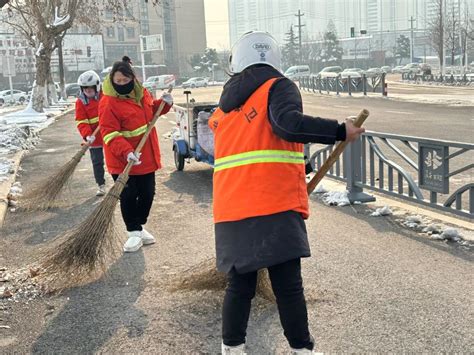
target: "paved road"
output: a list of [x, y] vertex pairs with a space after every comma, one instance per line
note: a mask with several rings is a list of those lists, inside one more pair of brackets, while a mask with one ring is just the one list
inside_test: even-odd
[[[211, 217], [211, 169], [206, 165], [194, 162], [186, 165], [185, 172], [176, 172], [173, 165], [170, 140], [161, 136], [172, 128], [171, 118], [160, 121], [159, 127], [164, 167], [157, 175], [157, 192], [148, 228], [157, 238], [157, 243], [134, 254], [123, 255], [111, 267], [107, 276], [91, 284], [27, 304], [2, 302], [1, 324], [8, 324], [11, 329], [1, 329], [0, 353], [64, 353], [73, 354], [106, 353], [215, 354], [219, 353], [222, 291], [208, 290], [171, 292], [170, 285], [189, 268], [214, 255], [213, 227]], [[474, 347], [474, 285], [472, 277], [472, 253], [448, 244], [427, 239], [407, 230], [401, 230], [389, 219], [369, 218], [365, 206], [339, 208], [327, 207], [315, 200], [311, 200], [312, 215], [307, 224], [313, 256], [303, 262], [311, 329], [318, 342], [318, 350], [326, 352], [422, 352], [433, 353], [446, 352], [469, 353]], [[0, 234], [0, 265], [10, 267], [27, 265], [41, 248], [48, 247], [53, 236], [85, 218], [97, 202], [89, 161], [85, 159], [80, 165], [69, 190], [69, 204], [64, 208], [44, 213], [10, 213]], [[21, 180], [26, 188], [54, 167], [64, 163], [78, 148], [72, 143], [78, 141], [71, 116], [56, 123], [42, 133], [43, 141], [38, 149], [25, 158]], [[276, 307], [260, 299], [255, 299], [248, 332], [249, 354], [285, 354], [288, 349], [279, 324]], [[123, 232], [123, 225], [120, 221], [117, 228]]]

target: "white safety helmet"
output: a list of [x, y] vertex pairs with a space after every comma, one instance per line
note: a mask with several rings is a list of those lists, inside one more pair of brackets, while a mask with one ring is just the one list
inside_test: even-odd
[[95, 86], [96, 88], [96, 92], [100, 92], [100, 78], [98, 74], [94, 71], [92, 69], [81, 74], [78, 79], [77, 83], [81, 88], [84, 87], [90, 87]]
[[261, 31], [251, 31], [246, 33], [233, 45], [229, 59], [229, 71], [234, 74], [242, 72], [245, 69], [256, 64], [265, 64], [271, 66], [281, 72], [281, 54], [279, 46], [274, 37], [267, 32]]

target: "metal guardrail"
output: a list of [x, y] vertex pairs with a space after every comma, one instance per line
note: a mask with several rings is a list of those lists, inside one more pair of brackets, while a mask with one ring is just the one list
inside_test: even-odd
[[[470, 218], [474, 218], [474, 181], [472, 173], [474, 166], [474, 144], [438, 140], [416, 137], [382, 133], [369, 131], [363, 134], [359, 140], [349, 145], [342, 156], [331, 169], [327, 175], [335, 179], [347, 182], [350, 202], [358, 201], [365, 202], [375, 199], [362, 191], [365, 188], [407, 200], [422, 205]], [[333, 146], [328, 146], [312, 153], [309, 159], [314, 170], [319, 169], [332, 151]], [[429, 197], [424, 197], [427, 191]]]
[[385, 79], [385, 73], [382, 74], [371, 76], [364, 74], [360, 77], [352, 78], [349, 75], [346, 79], [339, 76], [322, 78], [313, 76], [304, 77], [299, 79], [300, 89], [309, 92], [316, 92], [323, 93], [336, 92], [336, 94], [345, 93], [352, 95], [352, 93], [362, 93], [367, 96], [367, 92], [375, 92], [382, 93], [385, 97], [387, 94]]
[[465, 75], [457, 74], [438, 75], [430, 74], [402, 73], [402, 80], [414, 81], [418, 83], [423, 82], [435, 83], [447, 85], [461, 86], [464, 85], [474, 85], [474, 74], [463, 74]]

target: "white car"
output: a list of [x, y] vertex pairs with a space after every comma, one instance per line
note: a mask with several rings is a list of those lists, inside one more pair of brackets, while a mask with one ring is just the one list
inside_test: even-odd
[[186, 82], [185, 81], [182, 85], [183, 88], [189, 88], [206, 87], [208, 86], [208, 82], [207, 78], [199, 77], [189, 78]]
[[[27, 96], [28, 96], [26, 92], [18, 90], [12, 90], [13, 92], [13, 100], [14, 102], [18, 102], [22, 104], [27, 100]], [[6, 103], [7, 102], [11, 102], [12, 98], [11, 91], [9, 90], [2, 90], [4, 91], [0, 91], [0, 105], [2, 105]]]
[[326, 67], [321, 70], [317, 75], [317, 77], [322, 78], [330, 78], [330, 77], [334, 78], [338, 76], [342, 71], [342, 68], [339, 66], [332, 66], [330, 67]]
[[292, 80], [298, 80], [302, 77], [305, 77], [310, 75], [310, 69], [308, 65], [301, 65], [297, 66], [293, 66], [287, 69], [284, 74], [287, 77]]
[[157, 90], [166, 89], [170, 87], [174, 87], [175, 85], [175, 76], [173, 75], [160, 75], [158, 76], [152, 76], [148, 78], [147, 79], [143, 84], [144, 87], [148, 90], [153, 93]]
[[[340, 73], [340, 78], [342, 79], [346, 79], [350, 76], [352, 78], [360, 78], [362, 77], [361, 73], [357, 71], [352, 71], [351, 69], [347, 70], [347, 69]], [[357, 68], [352, 68], [355, 69]]]
[[383, 72], [381, 68], [371, 68], [366, 71], [366, 75], [369, 79], [369, 77], [374, 77], [382, 74]]

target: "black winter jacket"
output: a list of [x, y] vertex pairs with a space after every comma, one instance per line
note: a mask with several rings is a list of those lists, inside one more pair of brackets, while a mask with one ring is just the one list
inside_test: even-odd
[[[310, 256], [310, 251], [305, 224], [301, 215], [293, 211], [287, 211], [271, 215], [255, 217], [233, 222], [215, 223], [217, 267], [220, 272], [228, 272], [233, 268], [239, 273], [246, 273], [285, 262], [297, 258]], [[269, 94], [268, 109], [268, 116], [274, 133], [283, 139], [291, 142], [308, 143], [334, 144], [336, 140], [345, 140], [345, 124], [338, 124], [336, 120], [314, 117], [303, 114], [302, 101], [299, 90], [293, 82], [271, 67], [266, 65], [255, 65], [232, 77], [225, 85], [220, 99], [219, 106], [223, 112], [229, 112], [243, 105], [250, 96], [266, 81], [273, 78], [279, 78], [272, 86]]]

